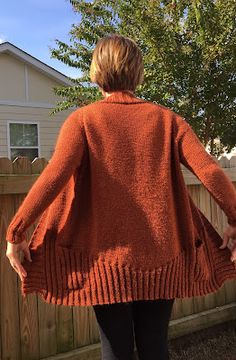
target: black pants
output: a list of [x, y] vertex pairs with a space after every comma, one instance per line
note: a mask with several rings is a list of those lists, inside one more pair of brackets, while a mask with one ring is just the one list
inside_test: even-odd
[[132, 360], [134, 355], [134, 339], [139, 357], [139, 360], [169, 360], [168, 343], [168, 327], [174, 302], [175, 299], [158, 299], [156, 300], [140, 300], [131, 302], [100, 305], [94, 305], [93, 307], [97, 321], [101, 340], [102, 356], [102, 360]]

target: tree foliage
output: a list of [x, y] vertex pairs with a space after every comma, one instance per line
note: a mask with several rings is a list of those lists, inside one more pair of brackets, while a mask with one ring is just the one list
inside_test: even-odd
[[[136, 95], [143, 98], [168, 107], [181, 115], [191, 124], [205, 146], [209, 145], [210, 152], [217, 156], [221, 154], [223, 149], [228, 152], [236, 145], [236, 19], [236, 0], [230, 0], [119, 0], [96, 0], [92, 1], [78, 0], [70, 0], [73, 9], [80, 17], [78, 24], [73, 24], [70, 31], [70, 45], [56, 39], [56, 48], [51, 50], [52, 57], [57, 58], [69, 66], [77, 68], [82, 72], [82, 76], [74, 80], [74, 86], [70, 88], [55, 88], [56, 93], [62, 97], [62, 102], [58, 104], [56, 111], [73, 106], [82, 106], [101, 98], [101, 94], [96, 86], [90, 83], [89, 71], [93, 49], [100, 38], [111, 33], [118, 33], [133, 38], [141, 49], [144, 60], [144, 83], [137, 88]], [[220, 139], [220, 144], [214, 143], [216, 138]]]

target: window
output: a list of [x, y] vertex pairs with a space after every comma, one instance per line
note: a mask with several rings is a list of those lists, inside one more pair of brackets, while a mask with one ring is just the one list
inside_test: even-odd
[[38, 129], [38, 123], [9, 122], [9, 146], [10, 158], [12, 161], [18, 156], [27, 156], [33, 162], [34, 158], [39, 156], [39, 152]]

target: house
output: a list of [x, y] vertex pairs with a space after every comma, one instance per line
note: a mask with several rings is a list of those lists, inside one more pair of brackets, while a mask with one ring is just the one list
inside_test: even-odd
[[[12, 160], [18, 156], [28, 156], [31, 161], [36, 157], [43, 157], [49, 160], [53, 153], [59, 130], [66, 117], [71, 113], [71, 110], [60, 112], [50, 117], [50, 113], [60, 99], [53, 93], [53, 87], [62, 85], [67, 86], [72, 85], [71, 81], [63, 74], [52, 68], [21, 49], [8, 42], [0, 43], [0, 157], [7, 157]], [[236, 155], [236, 146], [230, 153], [226, 155], [229, 159], [232, 155]]]
[[66, 76], [10, 43], [6, 42], [0, 44], [0, 157], [7, 157], [13, 161], [16, 156], [28, 156], [31, 161], [36, 157], [44, 157], [49, 160], [52, 155], [60, 127], [71, 110], [64, 111], [52, 116], [49, 115], [59, 99], [53, 92], [53, 86], [68, 86], [73, 84]]

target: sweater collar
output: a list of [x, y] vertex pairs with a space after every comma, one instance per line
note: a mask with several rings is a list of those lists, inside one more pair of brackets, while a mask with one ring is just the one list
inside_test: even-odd
[[127, 103], [125, 104], [134, 103], [143, 103], [147, 102], [146, 100], [136, 97], [135, 95], [126, 91], [115, 91], [109, 96], [108, 97], [101, 100], [100, 101], [100, 102], [105, 103]]

